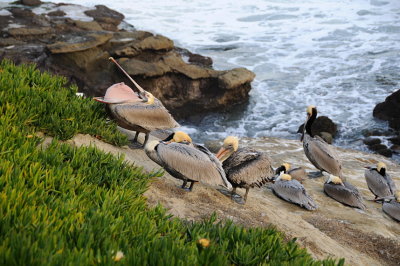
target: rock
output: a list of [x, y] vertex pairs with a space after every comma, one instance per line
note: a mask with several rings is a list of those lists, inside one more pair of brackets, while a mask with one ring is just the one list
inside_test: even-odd
[[76, 27], [86, 30], [91, 31], [102, 31], [103, 29], [98, 22], [94, 21], [84, 21], [74, 20], [73, 23]]
[[21, 0], [21, 2], [20, 0], [21, 4], [29, 6], [37, 6], [42, 4], [43, 3], [39, 0]]
[[117, 27], [121, 22], [124, 18], [124, 15], [107, 7], [103, 5], [95, 5], [96, 9], [94, 10], [90, 10], [83, 12], [87, 15], [91, 17], [101, 25], [104, 30], [117, 31]]
[[395, 144], [391, 146], [390, 149], [395, 152], [398, 153], [400, 153], [400, 145]]
[[150, 63], [152, 62], [146, 62], [135, 59], [122, 58], [117, 60], [130, 76], [136, 76], [140, 75], [146, 77], [162, 76], [171, 70], [168, 65], [162, 62]]
[[157, 36], [151, 36], [147, 37], [144, 39], [137, 42], [135, 42], [116, 51], [116, 55], [123, 57], [133, 57], [141, 53], [142, 51], [147, 50], [153, 50], [155, 51], [164, 50], [168, 51], [173, 49], [174, 45], [173, 41], [165, 37], [160, 35], [155, 35]]
[[390, 149], [380, 149], [382, 150], [378, 150], [375, 152], [386, 157], [392, 157], [393, 153]]
[[396, 136], [396, 137], [389, 138], [390, 141], [394, 144], [400, 145], [400, 136]]
[[369, 137], [365, 139], [364, 138], [363, 143], [369, 146], [379, 144], [381, 143], [381, 140], [377, 138], [376, 138]]
[[60, 17], [65, 16], [66, 14], [64, 11], [60, 10], [55, 10], [57, 11], [52, 11], [48, 13], [47, 12], [47, 16]]
[[251, 82], [255, 78], [255, 74], [252, 72], [244, 68], [236, 68], [229, 71], [218, 77], [218, 84], [222, 87], [226, 89], [233, 89], [243, 84]]
[[19, 45], [13, 45], [12, 48], [5, 47], [0, 49], [0, 55], [2, 59], [5, 58], [9, 59], [13, 61], [17, 64], [26, 63], [36, 63], [39, 67], [43, 63], [46, 58], [47, 60], [46, 50], [46, 46], [39, 44], [28, 44], [24, 43]]
[[181, 55], [185, 57], [188, 57], [188, 62], [199, 66], [211, 68], [213, 63], [212, 58], [198, 54], [192, 53], [190, 51], [186, 49], [176, 47], [175, 50]]
[[66, 53], [81, 51], [98, 46], [105, 43], [113, 37], [113, 33], [103, 32], [80, 32], [64, 36], [65, 41], [60, 41], [53, 44], [48, 45], [47, 47], [53, 54]]
[[14, 37], [19, 36], [41, 35], [47, 34], [51, 32], [53, 32], [52, 31], [51, 27], [23, 27], [19, 28], [10, 28], [8, 31], [9, 34]]
[[327, 132], [320, 132], [320, 136], [324, 139], [324, 141], [330, 144], [332, 144], [333, 138], [331, 134]]
[[375, 151], [381, 150], [388, 149], [388, 147], [386, 145], [382, 144], [373, 144], [375, 145], [371, 145], [370, 144], [369, 149]]
[[[336, 135], [337, 131], [337, 126], [331, 119], [326, 116], [318, 116], [317, 118], [312, 125], [311, 130], [311, 131], [313, 135], [317, 135], [323, 137], [321, 133], [321, 132], [325, 132], [331, 134], [332, 138]], [[298, 129], [297, 133], [302, 133], [304, 128], [304, 124], [302, 124]]]
[[394, 129], [396, 130], [400, 130], [400, 90], [397, 90], [397, 91], [388, 96], [385, 100], [385, 101], [376, 105], [373, 111], [373, 116], [379, 119], [389, 121], [389, 126]]
[[181, 57], [174, 53], [163, 57], [163, 62], [172, 69], [177, 72], [183, 74], [191, 79], [209, 78], [212, 71], [198, 66], [185, 63]]

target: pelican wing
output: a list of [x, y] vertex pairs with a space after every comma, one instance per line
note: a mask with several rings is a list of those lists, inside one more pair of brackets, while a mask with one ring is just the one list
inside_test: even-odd
[[342, 185], [338, 185], [329, 183], [325, 183], [324, 186], [324, 192], [329, 196], [337, 201], [349, 206], [354, 207], [360, 208], [361, 209], [365, 209], [365, 207], [363, 203], [360, 195], [358, 191], [355, 187], [350, 184], [346, 182], [344, 182], [344, 186]]
[[390, 175], [386, 173], [385, 177], [389, 185], [389, 189], [390, 188], [392, 194], [394, 194], [394, 193], [396, 190], [396, 186]]
[[305, 153], [307, 157], [310, 161], [317, 169], [325, 171], [334, 175], [339, 176], [343, 180], [342, 170], [341, 163], [337, 154], [333, 147], [325, 142], [319, 138], [313, 138], [307, 134], [305, 134], [303, 145]]
[[382, 206], [382, 208], [383, 212], [384, 212], [395, 220], [399, 222], [400, 222], [400, 203], [396, 202], [394, 199], [389, 202], [384, 202]]
[[284, 181], [286, 180], [279, 180], [274, 183], [271, 187], [274, 193], [279, 197], [289, 202], [294, 203], [308, 210], [313, 210], [317, 209], [317, 205], [311, 197], [307, 193], [304, 187], [296, 180]]
[[173, 176], [175, 171], [176, 172], [190, 180], [197, 181], [213, 185], [222, 185], [229, 188], [232, 186], [229, 183], [225, 182], [226, 178], [224, 173], [206, 154], [189, 145], [178, 143], [172, 143], [168, 144], [160, 143], [157, 147], [157, 152], [159, 157], [167, 171], [171, 170]]
[[115, 104], [110, 105], [110, 109], [114, 117], [118, 120], [124, 121], [127, 125], [139, 126], [149, 131], [178, 127], [179, 125], [165, 107], [157, 100], [155, 100], [154, 104], [149, 104], [142, 102], [131, 103]]
[[238, 185], [238, 186], [251, 187], [257, 186], [259, 187], [269, 181], [273, 178], [274, 174], [270, 159], [266, 154], [252, 149], [239, 149], [228, 158], [224, 161], [223, 166], [226, 174], [229, 181]]
[[385, 177], [379, 174], [376, 170], [377, 169], [366, 169], [365, 172], [365, 177], [368, 187], [372, 193], [376, 196], [380, 197], [384, 197], [388, 196], [393, 195], [393, 193], [390, 188], [388, 181]]

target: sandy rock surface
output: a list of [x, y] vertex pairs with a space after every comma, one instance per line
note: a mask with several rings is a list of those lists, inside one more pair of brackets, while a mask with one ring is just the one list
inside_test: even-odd
[[[192, 192], [186, 192], [180, 188], [181, 182], [165, 173], [163, 177], [154, 180], [145, 195], [150, 206], [154, 206], [160, 203], [173, 215], [190, 220], [198, 220], [208, 217], [215, 211], [221, 219], [229, 219], [246, 226], [267, 226], [271, 224], [287, 234], [288, 238], [296, 237], [301, 245], [308, 248], [314, 257], [321, 259], [329, 256], [338, 258], [345, 257], [347, 265], [397, 265], [400, 260], [400, 225], [382, 212], [381, 205], [367, 200], [373, 198], [366, 185], [364, 177], [364, 166], [375, 164], [378, 160], [387, 163], [388, 171], [392, 176], [398, 187], [400, 187], [400, 167], [396, 163], [381, 156], [348, 150], [338, 149], [339, 153], [343, 162], [344, 172], [350, 182], [358, 187], [365, 200], [367, 210], [363, 211], [345, 206], [326, 196], [323, 191], [323, 184], [326, 177], [306, 180], [304, 184], [308, 192], [312, 196], [319, 206], [318, 210], [311, 212], [277, 198], [267, 186], [263, 188], [250, 190], [249, 197], [246, 205], [239, 205], [213, 187], [197, 183]], [[259, 139], [241, 139], [241, 145], [253, 147], [268, 152], [273, 160], [273, 166], [277, 167], [284, 162], [288, 162], [294, 166], [303, 166], [308, 171], [316, 171], [304, 155], [302, 145], [299, 141], [273, 138], [263, 138]], [[102, 150], [116, 154], [125, 154], [125, 160], [142, 167], [147, 171], [159, 170], [161, 168], [149, 159], [142, 149], [131, 149], [127, 147], [118, 148], [87, 135], [79, 135], [68, 142], [74, 145], [94, 145]], [[239, 189], [238, 193], [245, 193]]]

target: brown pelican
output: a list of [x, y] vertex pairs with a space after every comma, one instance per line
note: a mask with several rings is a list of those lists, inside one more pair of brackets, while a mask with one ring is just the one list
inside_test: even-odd
[[371, 167], [366, 167], [365, 174], [365, 178], [369, 189], [375, 196], [375, 200], [381, 198], [387, 197], [393, 195], [396, 188], [395, 184], [390, 176], [386, 172], [386, 166], [383, 162], [379, 162], [376, 167], [377, 168]]
[[224, 141], [223, 145], [218, 152], [216, 156], [223, 164], [223, 168], [229, 181], [232, 185], [233, 189], [231, 192], [231, 197], [233, 198], [236, 192], [236, 188], [245, 188], [246, 190], [243, 200], [246, 201], [248, 195], [249, 189], [255, 187], [255, 186], [260, 187], [267, 182], [272, 181], [274, 172], [271, 166], [271, 161], [267, 154], [250, 148], [242, 148], [238, 149], [238, 137], [228, 136]]
[[395, 197], [390, 199], [385, 199], [383, 203], [382, 208], [383, 212], [384, 212], [392, 218], [397, 221], [400, 222], [400, 191], [399, 191], [395, 193]]
[[296, 180], [292, 178], [289, 174], [284, 174], [282, 173], [276, 180], [274, 184], [270, 186], [273, 192], [273, 193], [284, 200], [298, 205], [308, 210], [316, 210], [318, 206], [314, 201], [307, 193], [303, 185]]
[[182, 188], [186, 188], [187, 182], [191, 182], [189, 189], [191, 191], [195, 182], [200, 182], [212, 185], [221, 185], [229, 189], [233, 188], [227, 180], [221, 164], [215, 156], [205, 148], [203, 149], [199, 149], [190, 144], [192, 139], [184, 132], [175, 132], [173, 141], [168, 142], [160, 141], [151, 141], [146, 144], [145, 151], [149, 158], [161, 166], [170, 174], [175, 178], [183, 180]]
[[334, 175], [330, 175], [329, 179], [327, 181], [324, 185], [324, 192], [329, 196], [337, 201], [349, 206], [359, 208], [364, 210], [365, 206], [363, 203], [362, 198], [357, 188], [347, 182], [343, 182], [342, 179]]
[[283, 163], [282, 165], [275, 170], [275, 175], [279, 175], [282, 172], [286, 174], [288, 174], [294, 179], [300, 182], [301, 183], [306, 179], [308, 178], [306, 171], [302, 167], [292, 168], [291, 170], [291, 167], [289, 163]]
[[337, 154], [332, 146], [327, 143], [321, 138], [318, 136], [313, 136], [311, 131], [311, 127], [317, 116], [317, 110], [315, 106], [308, 106], [307, 111], [307, 119], [305, 124], [302, 138], [304, 151], [306, 156], [309, 160], [315, 167], [321, 171], [320, 174], [324, 171], [339, 177], [344, 181], [345, 179], [342, 173], [342, 168], [341, 163]]
[[179, 125], [159, 100], [150, 93], [146, 91], [133, 80], [111, 56], [110, 60], [115, 63], [134, 84], [136, 86], [137, 94], [129, 87], [123, 83], [117, 83], [108, 88], [104, 97], [95, 97], [94, 99], [100, 102], [106, 103], [108, 110], [112, 117], [120, 127], [137, 132], [133, 141], [137, 141], [138, 136], [140, 132], [145, 133], [145, 139], [143, 146], [147, 143], [150, 131], [179, 127]]

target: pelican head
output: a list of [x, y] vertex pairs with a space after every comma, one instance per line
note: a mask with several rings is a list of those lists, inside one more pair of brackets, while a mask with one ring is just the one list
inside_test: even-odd
[[313, 105], [311, 105], [307, 107], [307, 117], [311, 117], [313, 114], [314, 113], [318, 112], [317, 111], [316, 107]]
[[229, 136], [227, 137], [226, 137], [222, 146], [216, 155], [217, 158], [222, 162], [224, 161], [231, 156], [234, 152], [238, 150], [239, 141], [237, 137], [233, 136]]
[[342, 180], [337, 176], [331, 175], [330, 173], [329, 178], [326, 183], [332, 183], [338, 185], [344, 185]]
[[282, 165], [275, 170], [275, 174], [277, 175], [281, 173], [281, 172], [286, 173], [290, 170], [290, 166], [291, 167], [289, 163], [283, 163]]
[[398, 203], [399, 202], [400, 204], [400, 191], [396, 191], [398, 192], [395, 192], [395, 197]]
[[186, 133], [182, 131], [177, 131], [169, 135], [166, 139], [162, 140], [167, 143], [171, 143], [174, 142], [187, 144], [192, 143], [192, 140], [190, 136]]
[[291, 175], [282, 173], [280, 175], [276, 180], [276, 181], [281, 180], [289, 181], [293, 179], [292, 178]]
[[386, 164], [382, 162], [378, 162], [377, 165], [377, 170], [381, 175], [385, 175], [386, 169]]
[[155, 98], [150, 92], [144, 91], [139, 93], [140, 96], [143, 101], [144, 102], [150, 105], [153, 104], [154, 104]]

